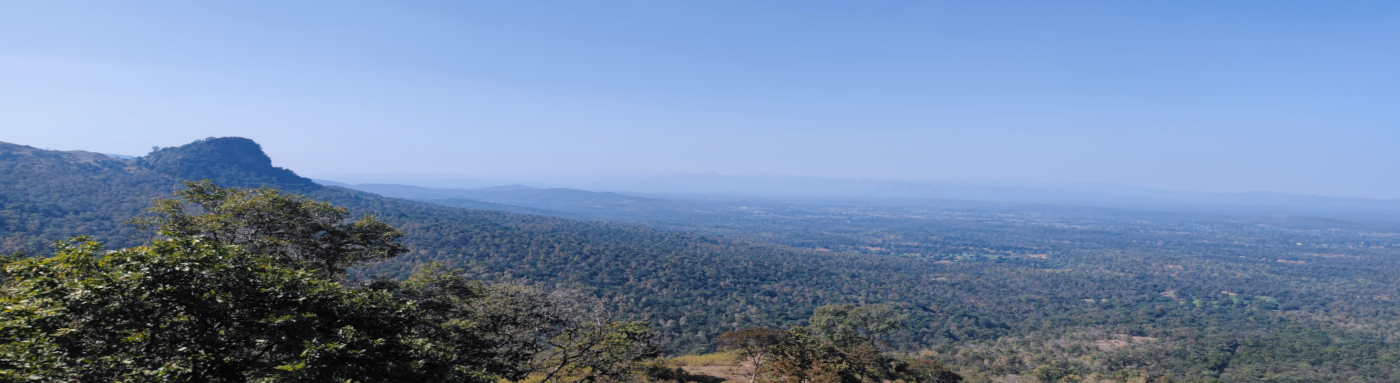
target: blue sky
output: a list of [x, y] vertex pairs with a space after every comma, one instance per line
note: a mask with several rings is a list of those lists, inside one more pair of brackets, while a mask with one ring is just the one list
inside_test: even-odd
[[135, 155], [209, 136], [245, 136], [259, 141], [279, 165], [322, 178], [404, 175], [446, 178], [505, 172], [553, 173], [715, 171], [728, 174], [772, 174], [931, 181], [954, 180], [1115, 183], [1169, 189], [1211, 191], [1267, 191], [1400, 199], [1400, 2], [1140, 2], [924, 2], [766, 2], [744, 1], [511, 2], [328, 1], [324, 2], [41, 2], [8, 2], [0, 16], [0, 141], [65, 150], [78, 149]]

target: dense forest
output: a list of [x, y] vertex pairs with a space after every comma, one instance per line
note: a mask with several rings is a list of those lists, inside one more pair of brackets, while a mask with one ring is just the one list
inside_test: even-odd
[[[114, 249], [147, 241], [124, 221], [180, 187], [180, 181], [208, 179], [224, 187], [272, 186], [349, 208], [352, 215], [371, 214], [404, 232], [408, 253], [347, 271], [354, 280], [383, 275], [404, 279], [419, 265], [433, 261], [465, 269], [469, 279], [526, 281], [590, 289], [630, 319], [651, 322], [667, 353], [711, 352], [720, 334], [753, 326], [784, 328], [806, 325], [818, 307], [835, 304], [885, 304], [909, 316], [902, 330], [888, 335], [893, 348], [909, 354], [931, 355], [973, 380], [1015, 373], [1052, 381], [1071, 375], [1121, 380], [1226, 381], [1393, 381], [1400, 378], [1396, 333], [1400, 335], [1400, 316], [1392, 302], [1400, 297], [1399, 232], [1388, 228], [1321, 219], [1206, 216], [1040, 206], [1010, 206], [940, 201], [679, 201], [611, 195], [578, 202], [525, 205], [528, 199], [408, 201], [345, 188], [321, 186], [278, 167], [250, 140], [223, 137], [160, 150], [133, 160], [117, 160], [96, 153], [47, 151], [0, 143], [0, 227], [3, 250], [49, 255], [53, 241], [84, 233]], [[568, 218], [460, 208], [446, 205], [560, 215]], [[608, 209], [607, 200], [627, 208]]]

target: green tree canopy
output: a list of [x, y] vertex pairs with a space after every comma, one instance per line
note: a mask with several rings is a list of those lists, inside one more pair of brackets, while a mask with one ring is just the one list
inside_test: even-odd
[[0, 378], [13, 381], [41, 379], [51, 381], [203, 381], [218, 382], [271, 381], [427, 381], [494, 382], [483, 369], [461, 363], [448, 339], [434, 337], [436, 325], [415, 314], [415, 303], [399, 300], [384, 290], [346, 288], [340, 283], [216, 241], [179, 238], [113, 252], [103, 252], [97, 243], [80, 241], [61, 245], [55, 257], [12, 260], [3, 265], [7, 278], [0, 295], [0, 351]]
[[105, 252], [98, 243], [79, 238], [60, 244], [53, 258], [0, 256], [0, 381], [259, 382], [490, 382], [535, 379], [552, 383], [618, 379], [637, 371], [638, 362], [656, 355], [652, 330], [643, 322], [616, 322], [598, 298], [573, 289], [547, 290], [516, 283], [487, 284], [466, 279], [460, 271], [429, 264], [404, 281], [381, 279], [359, 284], [341, 278], [344, 268], [356, 262], [391, 257], [405, 251], [396, 230], [370, 216], [348, 222], [345, 209], [272, 189], [226, 189], [207, 182], [188, 183], [177, 199], [160, 200], [150, 215], [132, 221], [159, 233], [148, 245]]
[[[830, 305], [820, 307], [809, 320], [811, 327], [794, 327], [784, 332], [766, 347], [769, 361], [757, 369], [755, 381], [761, 383], [869, 383], [892, 382], [919, 383], [948, 383], [961, 382], [963, 378], [936, 360], [926, 358], [902, 359], [880, 352], [875, 345], [879, 337], [897, 329], [904, 318], [890, 307], [883, 305], [856, 306], [852, 305]], [[765, 343], [769, 339], [763, 331]]]
[[133, 225], [166, 238], [200, 237], [219, 242], [243, 246], [251, 253], [269, 255], [290, 266], [313, 270], [329, 275], [341, 275], [347, 267], [360, 262], [393, 258], [408, 251], [400, 241], [404, 234], [369, 215], [350, 222], [347, 209], [295, 194], [285, 194], [276, 189], [266, 187], [253, 189], [222, 188], [207, 180], [196, 182], [184, 182], [185, 189], [175, 192], [176, 199], [156, 199], [148, 215], [130, 219]]
[[849, 348], [864, 344], [879, 348], [886, 343], [884, 337], [902, 328], [907, 316], [896, 313], [892, 307], [881, 304], [857, 306], [856, 305], [828, 305], [817, 308], [809, 320], [810, 326], [814, 333], [840, 347]]

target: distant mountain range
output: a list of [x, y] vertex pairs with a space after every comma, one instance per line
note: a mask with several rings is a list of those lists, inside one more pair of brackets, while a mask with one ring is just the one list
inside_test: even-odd
[[887, 181], [870, 181], [809, 177], [731, 176], [714, 173], [678, 173], [661, 175], [612, 176], [602, 181], [582, 181], [565, 183], [575, 188], [554, 187], [538, 188], [518, 184], [506, 186], [466, 189], [431, 188], [398, 184], [347, 184], [321, 180], [316, 182], [362, 190], [393, 197], [423, 200], [469, 200], [565, 211], [586, 206], [605, 206], [627, 204], [645, 206], [680, 200], [697, 201], [713, 198], [785, 198], [860, 201], [899, 199], [925, 199], [1039, 204], [1113, 208], [1152, 211], [1263, 216], [1311, 216], [1370, 222], [1400, 222], [1400, 200], [1328, 197], [1275, 192], [1221, 193], [1175, 191], [1116, 185], [1047, 183], [1043, 184], [941, 184]]
[[396, 184], [361, 184], [353, 185], [322, 180], [314, 180], [322, 185], [343, 187], [378, 194], [382, 196], [422, 201], [456, 207], [503, 211], [590, 220], [615, 220], [626, 221], [667, 218], [708, 207], [702, 203], [688, 201], [643, 197], [607, 192], [596, 192], [564, 188], [538, 188], [521, 185], [511, 185], [472, 189], [438, 189]]

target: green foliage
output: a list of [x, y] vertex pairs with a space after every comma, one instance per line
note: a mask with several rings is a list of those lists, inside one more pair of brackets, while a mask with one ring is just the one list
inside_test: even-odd
[[827, 329], [816, 332], [807, 327], [797, 326], [786, 331], [758, 328], [727, 332], [718, 338], [718, 342], [738, 351], [753, 363], [754, 370], [749, 381], [764, 383], [829, 383], [926, 382], [949, 383], [962, 381], [962, 377], [949, 370], [936, 360], [925, 358], [903, 360], [881, 352], [875, 347], [876, 337], [895, 329], [903, 318], [890, 307], [881, 305], [865, 306], [842, 305], [820, 307], [808, 322], [822, 324]]
[[612, 320], [614, 314], [605, 308], [601, 300], [576, 289], [545, 289], [509, 281], [489, 284], [464, 279], [459, 270], [450, 270], [431, 263], [402, 283], [379, 281], [373, 285], [399, 286], [396, 295], [416, 302], [421, 320], [442, 324], [435, 339], [450, 339], [460, 359], [481, 367], [506, 380], [573, 381], [591, 381], [601, 379], [620, 379], [639, 371], [639, 362], [659, 355], [654, 343], [655, 334], [647, 322], [621, 322]]
[[[348, 208], [351, 216], [372, 214], [403, 232], [411, 253], [347, 270], [349, 277], [366, 281], [378, 273], [408, 279], [422, 264], [435, 262], [464, 270], [469, 278], [492, 281], [520, 279], [551, 286], [590, 285], [611, 311], [629, 320], [650, 322], [668, 353], [710, 350], [716, 334], [752, 326], [783, 328], [805, 325], [816, 308], [830, 304], [885, 303], [909, 315], [904, 328], [887, 336], [896, 351], [925, 352], [969, 375], [1032, 374], [1038, 367], [1078, 359], [1081, 377], [1246, 381], [1397, 381], [1395, 333], [1400, 332], [1396, 274], [1400, 272], [1400, 234], [1393, 227], [1293, 218], [1215, 217], [1111, 210], [918, 201], [882, 201], [866, 203], [742, 201], [727, 205], [691, 202], [674, 209], [649, 200], [643, 215], [615, 210], [598, 217], [574, 212], [573, 217], [633, 219], [642, 226], [461, 209], [394, 199], [333, 187], [320, 188], [299, 177], [284, 184], [262, 154], [217, 147], [221, 140], [207, 140], [193, 146], [160, 150], [161, 163], [113, 160], [93, 153], [47, 151], [0, 143], [0, 251], [47, 255], [54, 240], [85, 233], [116, 248], [140, 244], [122, 222], [189, 179], [211, 179], [223, 186], [279, 186]], [[165, 166], [177, 158], [217, 162], [203, 166]], [[593, 209], [591, 200], [575, 204]]]
[[[702, 234], [731, 241], [831, 250], [829, 259], [804, 260], [815, 267], [789, 290], [745, 294], [742, 285], [726, 278], [705, 290], [737, 293], [748, 301], [811, 309], [805, 302], [830, 303], [881, 302], [910, 313], [906, 329], [889, 334], [894, 347], [906, 350], [921, 349], [962, 371], [979, 375], [1035, 374], [1035, 370], [1074, 358], [1081, 379], [1223, 381], [1393, 381], [1400, 373], [1393, 362], [1400, 353], [1392, 334], [1400, 330], [1400, 311], [1391, 303], [1400, 298], [1393, 275], [1400, 271], [1400, 232], [1391, 226], [1306, 218], [1217, 216], [943, 201], [742, 201], [687, 201], [667, 215], [653, 211], [641, 215], [618, 208], [591, 214], [584, 209], [567, 210], [570, 216], [585, 219], [621, 217], [647, 226]], [[716, 321], [725, 326], [787, 326], [795, 323], [755, 320], [740, 305], [726, 309], [734, 317]], [[850, 253], [892, 256], [923, 261], [908, 264], [886, 259], [878, 263], [840, 263], [858, 258]], [[810, 286], [817, 297], [802, 296]]]
[[891, 306], [881, 304], [857, 306], [856, 305], [828, 305], [817, 308], [809, 320], [809, 326], [815, 333], [831, 342], [838, 347], [849, 348], [864, 345], [879, 347], [888, 343], [884, 337], [902, 328], [907, 316], [896, 314]]
[[829, 382], [860, 382], [860, 377], [853, 374], [853, 365], [847, 362], [844, 354], [833, 345], [814, 336], [805, 327], [795, 327], [788, 330], [778, 342], [771, 346], [772, 360], [757, 372], [759, 378], [755, 381], [762, 383]]
[[85, 233], [101, 242], [120, 247], [134, 246], [141, 242], [131, 237], [137, 234], [133, 228], [123, 225], [123, 221], [148, 205], [149, 198], [168, 194], [176, 184], [161, 174], [134, 168], [130, 163], [110, 158], [97, 153], [48, 151], [0, 142], [0, 254], [21, 251], [33, 255], [50, 254], [54, 242]]
[[486, 382], [495, 380], [478, 367], [456, 363], [454, 350], [428, 329], [437, 326], [418, 317], [413, 303], [396, 299], [386, 291], [364, 288], [349, 288], [306, 271], [285, 267], [271, 258], [247, 253], [215, 241], [179, 238], [113, 252], [102, 252], [96, 243], [79, 240], [61, 246], [54, 257], [25, 259], [6, 263], [0, 315], [0, 377], [6, 380], [95, 381], [439, 381]]
[[151, 215], [130, 219], [133, 225], [168, 238], [195, 237], [243, 246], [250, 253], [270, 255], [290, 266], [337, 275], [342, 274], [347, 267], [362, 262], [387, 259], [405, 253], [407, 249], [400, 241], [404, 234], [368, 214], [357, 220], [347, 222], [348, 210], [300, 195], [283, 193], [271, 188], [244, 189], [222, 188], [207, 180], [197, 182], [183, 182], [185, 188], [176, 192], [177, 199], [155, 199], [153, 207], [146, 211]]
[[370, 217], [346, 223], [347, 209], [270, 189], [224, 189], [205, 180], [176, 193], [182, 200], [159, 200], [152, 216], [133, 221], [162, 234], [148, 245], [108, 252], [84, 237], [60, 244], [53, 258], [27, 258], [15, 255], [0, 258], [0, 381], [43, 380], [82, 381], [364, 381], [493, 382], [501, 378], [519, 380], [537, 375], [545, 382], [617, 380], [637, 372], [641, 361], [657, 356], [648, 322], [615, 322], [600, 300], [573, 289], [546, 290], [506, 283], [489, 285], [466, 279], [460, 271], [429, 264], [403, 281], [380, 279], [361, 285], [347, 285], [337, 276], [352, 262], [393, 257], [404, 250], [398, 231]]
[[781, 382], [786, 383], [820, 382], [861, 383], [896, 382], [920, 383], [925, 382], [946, 383], [961, 382], [963, 378], [950, 370], [937, 360], [922, 358], [911, 361], [903, 360], [881, 353], [869, 344], [860, 344], [850, 347], [839, 347], [831, 342], [813, 335], [809, 329], [799, 326], [788, 330], [779, 341], [770, 346], [771, 361], [758, 369], [756, 382], [765, 383]]

